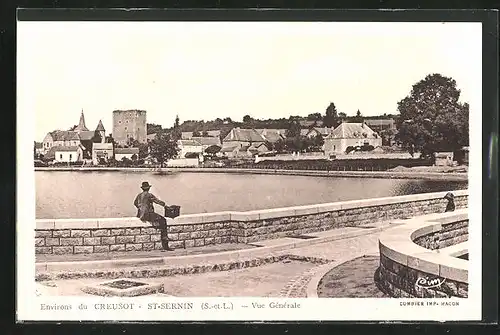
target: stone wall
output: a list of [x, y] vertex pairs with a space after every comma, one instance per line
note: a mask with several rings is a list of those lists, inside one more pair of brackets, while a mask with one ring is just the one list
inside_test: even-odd
[[468, 283], [455, 280], [447, 279], [440, 285], [436, 287], [426, 288], [419, 287], [416, 283], [419, 278], [436, 278], [436, 275], [412, 268], [394, 261], [387, 257], [381, 254], [380, 259], [380, 265], [377, 276], [377, 283], [381, 289], [392, 297], [405, 298], [415, 297], [420, 298], [441, 298], [456, 297], [467, 298], [468, 294]]
[[[244, 212], [223, 212], [180, 216], [174, 220], [169, 220], [168, 227], [169, 245], [174, 248], [186, 248], [225, 243], [250, 243], [262, 240], [329, 230], [342, 227], [351, 227], [419, 215], [444, 211], [447, 201], [442, 199], [446, 192], [341, 202], [334, 203]], [[152, 250], [161, 248], [159, 231], [135, 218], [115, 219], [37, 220], [35, 235], [36, 253], [55, 254]], [[457, 209], [467, 207], [467, 190], [455, 191]]]
[[433, 250], [445, 248], [460, 243], [464, 242], [468, 240], [468, 220], [462, 220], [454, 223], [443, 224], [441, 230], [428, 234], [416, 238], [413, 242], [427, 249]]
[[375, 276], [377, 284], [381, 290], [393, 297], [413, 297], [426, 298], [455, 297], [468, 298], [468, 261], [457, 257], [468, 253], [467, 241], [468, 237], [468, 216], [466, 210], [459, 210], [454, 213], [435, 214], [433, 218], [422, 219], [418, 218], [403, 225], [384, 231], [379, 238], [380, 260], [380, 265]]

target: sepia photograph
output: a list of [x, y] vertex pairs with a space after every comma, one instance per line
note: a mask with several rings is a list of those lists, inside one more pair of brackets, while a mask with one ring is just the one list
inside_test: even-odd
[[18, 21], [18, 286], [19, 315], [28, 320], [285, 320], [472, 320], [481, 318], [481, 116], [482, 112], [481, 23], [451, 22], [136, 22]]

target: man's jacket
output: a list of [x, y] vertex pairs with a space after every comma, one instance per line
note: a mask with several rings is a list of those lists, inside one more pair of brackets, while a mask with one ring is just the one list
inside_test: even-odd
[[166, 204], [162, 201], [152, 194], [148, 192], [142, 192], [135, 197], [134, 206], [138, 209], [137, 213], [137, 217], [143, 221], [148, 221], [149, 215], [150, 213], [154, 213], [154, 208], [153, 203], [159, 204], [164, 207]]

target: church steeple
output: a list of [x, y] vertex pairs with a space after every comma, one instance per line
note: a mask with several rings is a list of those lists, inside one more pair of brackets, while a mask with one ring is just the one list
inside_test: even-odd
[[84, 116], [83, 109], [82, 109], [80, 118], [78, 126], [75, 129], [75, 131], [79, 132], [82, 131], [88, 131], [88, 130], [85, 124], [85, 120]]
[[105, 129], [103, 125], [101, 120], [99, 120], [99, 122], [96, 128], [95, 132], [98, 133], [101, 139], [101, 143], [105, 143]]

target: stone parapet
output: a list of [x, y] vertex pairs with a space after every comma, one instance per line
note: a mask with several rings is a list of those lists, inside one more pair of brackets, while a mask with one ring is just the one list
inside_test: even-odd
[[422, 298], [453, 297], [468, 298], [468, 261], [457, 257], [468, 254], [468, 217], [466, 208], [454, 212], [434, 215], [430, 217], [411, 220], [406, 224], [392, 228], [382, 233], [379, 240], [380, 264], [376, 277], [377, 283], [382, 290], [394, 297], [418, 297]]
[[[262, 240], [279, 238], [329, 230], [342, 227], [351, 227], [444, 211], [447, 202], [443, 199], [445, 192], [431, 193], [341, 202], [242, 212], [224, 212], [183, 215], [175, 219], [168, 219], [169, 245], [174, 248], [186, 248], [225, 243], [250, 243]], [[56, 254], [105, 252], [135, 250], [152, 250], [161, 248], [160, 232], [149, 224], [142, 222], [136, 218], [98, 218], [96, 219], [47, 219], [37, 220], [35, 235], [36, 253], [52, 253]], [[467, 190], [454, 191], [457, 208], [466, 208], [468, 196]]]

